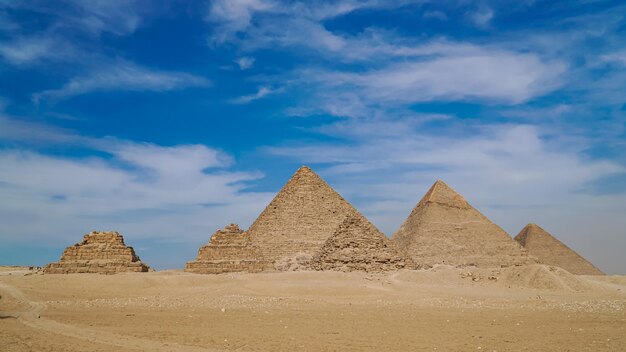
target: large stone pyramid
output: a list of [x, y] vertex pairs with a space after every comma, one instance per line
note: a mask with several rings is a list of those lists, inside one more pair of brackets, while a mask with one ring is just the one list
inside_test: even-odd
[[[270, 263], [282, 262], [297, 257], [311, 257], [319, 251], [326, 241], [335, 231], [340, 224], [350, 215], [360, 214], [345, 200], [324, 181], [308, 167], [302, 166], [292, 177], [260, 215], [247, 231], [252, 242], [262, 257]], [[284, 270], [275, 265], [277, 269]]]
[[83, 241], [65, 249], [59, 262], [47, 264], [43, 272], [53, 274], [82, 273], [89, 273], [112, 274], [122, 272], [148, 272], [150, 269], [146, 264], [142, 263], [132, 247], [125, 245], [122, 235], [117, 232], [100, 232], [94, 231], [83, 236]]
[[541, 263], [560, 267], [568, 271], [573, 274], [586, 275], [604, 275], [601, 271], [584, 258], [547, 232], [539, 226], [535, 224], [527, 224], [515, 238], [530, 254], [538, 258]]
[[321, 249], [312, 259], [311, 268], [317, 270], [360, 271], [375, 272], [401, 269], [407, 266], [404, 258], [394, 243], [382, 233], [364, 217], [357, 214], [347, 217], [325, 242]]
[[267, 265], [260, 257], [252, 246], [248, 234], [239, 229], [238, 225], [232, 224], [214, 233], [210, 239], [209, 243], [200, 248], [196, 260], [188, 262], [184, 271], [205, 274], [215, 274], [231, 272], [261, 272]]
[[528, 256], [525, 250], [504, 231], [471, 206], [465, 199], [442, 181], [437, 181], [417, 205], [402, 225], [394, 234], [392, 238], [402, 250], [406, 252], [407, 256], [419, 265], [445, 264], [457, 266], [465, 266], [496, 267], [526, 264], [536, 262], [535, 258]]

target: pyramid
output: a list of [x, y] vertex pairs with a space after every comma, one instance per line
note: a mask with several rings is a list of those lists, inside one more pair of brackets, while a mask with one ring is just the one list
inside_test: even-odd
[[394, 234], [392, 238], [401, 250], [405, 251], [407, 256], [419, 265], [445, 264], [459, 266], [500, 267], [533, 263], [536, 259], [527, 255], [526, 251], [504, 231], [471, 206], [465, 199], [442, 181], [436, 181], [430, 189], [417, 205], [402, 225]]
[[132, 247], [125, 245], [122, 235], [117, 232], [102, 232], [94, 231], [83, 236], [83, 241], [66, 248], [61, 257], [59, 262], [48, 264], [44, 269], [44, 273], [53, 274], [82, 273], [89, 273], [112, 274], [122, 272], [148, 272], [150, 269], [146, 264], [142, 263]]
[[573, 274], [584, 275], [604, 275], [600, 270], [584, 258], [547, 232], [539, 226], [535, 224], [527, 224], [515, 238], [530, 254], [538, 258], [541, 263], [562, 268]]
[[261, 271], [266, 267], [266, 263], [262, 261], [251, 244], [248, 234], [239, 229], [239, 225], [233, 224], [215, 232], [210, 239], [209, 243], [200, 248], [196, 260], [188, 262], [184, 271], [205, 274], [215, 274], [233, 272], [257, 272]]
[[258, 250], [260, 255], [279, 270], [284, 270], [275, 265], [277, 261], [287, 261], [297, 257], [311, 257], [323, 246], [325, 241], [332, 235], [340, 224], [350, 215], [359, 214], [356, 210], [323, 180], [308, 167], [304, 166], [297, 171], [264, 210], [247, 231], [252, 242]]
[[362, 216], [355, 214], [347, 217], [325, 242], [321, 249], [312, 259], [311, 268], [317, 270], [360, 271], [375, 272], [402, 269], [406, 266], [405, 260], [395, 244], [366, 219]]

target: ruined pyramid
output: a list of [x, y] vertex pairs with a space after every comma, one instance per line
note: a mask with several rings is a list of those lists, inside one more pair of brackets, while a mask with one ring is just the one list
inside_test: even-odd
[[184, 271], [205, 274], [215, 274], [231, 272], [257, 272], [261, 271], [266, 267], [266, 263], [262, 261], [251, 244], [248, 234], [239, 229], [239, 225], [233, 224], [215, 232], [210, 239], [209, 243], [200, 248], [196, 260], [188, 262]]
[[265, 209], [247, 231], [253, 244], [263, 258], [269, 262], [271, 267], [281, 270], [290, 270], [279, 266], [278, 262], [283, 262], [298, 258], [310, 258], [320, 250], [326, 240], [335, 232], [338, 227], [348, 216], [355, 215], [362, 216], [345, 200], [323, 180], [308, 167], [303, 166], [296, 172]]
[[100, 232], [94, 231], [83, 236], [83, 241], [72, 246], [66, 248], [59, 262], [48, 264], [44, 269], [44, 273], [55, 274], [80, 273], [91, 273], [110, 274], [122, 272], [148, 272], [150, 269], [146, 264], [142, 263], [132, 247], [125, 245], [122, 235], [117, 232]]
[[402, 269], [407, 266], [404, 258], [394, 243], [382, 233], [364, 217], [357, 215], [350, 215], [343, 221], [335, 231], [325, 242], [321, 249], [313, 258], [311, 262], [311, 268], [317, 270], [360, 271], [375, 272]]
[[538, 258], [540, 263], [559, 267], [564, 269], [573, 274], [584, 275], [604, 275], [601, 271], [584, 258], [547, 232], [539, 226], [535, 224], [527, 224], [515, 238], [530, 254]]
[[447, 264], [457, 266], [463, 266], [498, 267], [534, 263], [536, 259], [528, 255], [525, 250], [504, 231], [471, 206], [465, 199], [442, 181], [437, 181], [420, 201], [402, 225], [394, 234], [392, 238], [401, 250], [405, 251], [407, 256], [419, 265]]

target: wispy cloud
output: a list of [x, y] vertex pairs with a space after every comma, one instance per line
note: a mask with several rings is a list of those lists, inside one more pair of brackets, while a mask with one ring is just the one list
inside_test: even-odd
[[19, 65], [26, 65], [36, 63], [43, 60], [56, 61], [64, 61], [70, 58], [74, 58], [78, 55], [76, 48], [61, 38], [53, 35], [39, 35], [37, 36], [19, 36], [12, 40], [0, 43], [0, 56], [5, 60], [12, 64]]
[[484, 50], [478, 48], [467, 53], [448, 55], [406, 63], [394, 64], [382, 69], [359, 74], [349, 73], [334, 73], [318, 76], [329, 86], [348, 86], [361, 88], [365, 99], [369, 101], [396, 102], [408, 103], [435, 100], [490, 100], [507, 103], [520, 103], [558, 87], [561, 83], [558, 78], [565, 70], [566, 66], [559, 62], [545, 62], [533, 55], [509, 52]]
[[8, 8], [14, 10], [25, 10], [45, 15], [52, 21], [50, 27], [55, 29], [64, 28], [75, 29], [98, 35], [103, 32], [107, 32], [117, 35], [125, 35], [133, 33], [140, 25], [145, 15], [149, 14], [152, 10], [145, 2], [134, 0], [124, 0], [106, 1], [96, 0], [92, 1], [64, 0], [54, 3], [38, 0], [24, 2], [7, 1], [0, 3], [0, 8]]
[[482, 28], [487, 28], [494, 17], [494, 12], [492, 8], [486, 6], [482, 6], [477, 9], [469, 12], [468, 11], [467, 15], [471, 22], [473, 22], [477, 27]]
[[[301, 84], [309, 89], [315, 88], [315, 92], [308, 103], [313, 114], [322, 111], [338, 116], [351, 116], [355, 117], [371, 115], [373, 110], [385, 105], [387, 109], [401, 107], [420, 102], [439, 101], [476, 101], [506, 104], [517, 104], [525, 102], [558, 88], [563, 84], [563, 76], [568, 66], [563, 61], [542, 59], [539, 55], [451, 42], [436, 42], [412, 48], [410, 54], [403, 52], [403, 59], [370, 69], [362, 69], [357, 72], [351, 71], [336, 71], [320, 69], [312, 69], [295, 72], [289, 83], [297, 85]], [[302, 113], [306, 113], [306, 109], [299, 108]]]
[[181, 72], [177, 72], [153, 70], [135, 65], [127, 62], [121, 62], [92, 70], [90, 74], [78, 77], [72, 79], [61, 88], [43, 91], [33, 95], [33, 100], [38, 103], [43, 99], [56, 100], [65, 99], [74, 96], [99, 91], [121, 90], [130, 91], [166, 91], [182, 89], [192, 87], [206, 87], [210, 85], [210, 81], [203, 77]]
[[281, 88], [273, 89], [269, 87], [261, 86], [263, 87], [259, 87], [256, 93], [249, 95], [245, 95], [231, 100], [231, 103], [236, 104], [246, 104], [256, 100], [258, 100], [275, 93], [281, 92], [284, 90]]
[[442, 11], [425, 11], [423, 14], [423, 18], [430, 19], [436, 19], [442, 21], [447, 21], [448, 19], [447, 15]]

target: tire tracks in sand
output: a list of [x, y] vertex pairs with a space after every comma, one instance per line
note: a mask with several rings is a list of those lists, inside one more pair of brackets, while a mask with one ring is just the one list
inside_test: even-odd
[[30, 300], [26, 295], [17, 288], [4, 282], [0, 281], [0, 290], [20, 302], [29, 306], [28, 310], [20, 312], [16, 318], [23, 324], [31, 328], [82, 340], [89, 342], [141, 351], [147, 351], [170, 352], [174, 351], [189, 352], [200, 352], [219, 351], [215, 349], [210, 349], [194, 346], [175, 344], [168, 344], [148, 339], [96, 330], [58, 322], [47, 318], [41, 317], [41, 313], [46, 309], [45, 303]]

